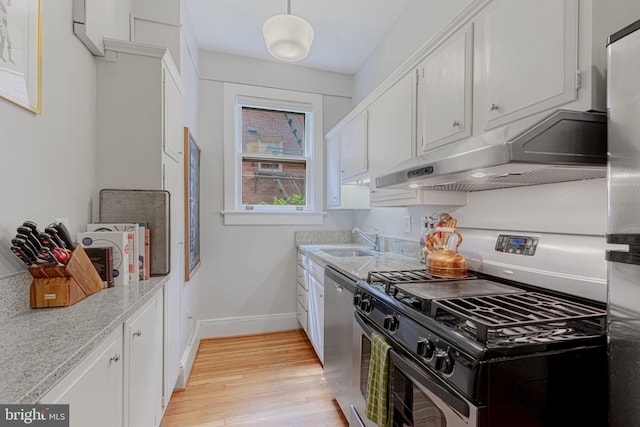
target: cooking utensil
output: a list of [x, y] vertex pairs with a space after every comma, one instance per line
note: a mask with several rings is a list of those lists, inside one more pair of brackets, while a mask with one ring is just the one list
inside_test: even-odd
[[11, 246], [10, 249], [16, 256], [28, 266], [32, 266], [33, 262], [19, 247], [15, 246]]
[[33, 249], [30, 245], [24, 238], [17, 237], [13, 239], [12, 238], [11, 242], [13, 246], [21, 250], [22, 253], [33, 263], [37, 262], [38, 258], [37, 251]]
[[58, 234], [58, 230], [53, 227], [49, 226], [44, 229], [45, 233], [49, 234], [54, 242], [60, 247], [66, 248], [66, 244], [65, 243], [60, 237]]
[[20, 226], [18, 227], [17, 228], [17, 232], [26, 236], [27, 238], [33, 245], [36, 249], [38, 251], [41, 249], [42, 245], [39, 240], [38, 238], [38, 234], [35, 234], [35, 230], [30, 227], [24, 226]]
[[54, 222], [48, 226], [57, 230], [57, 234], [60, 238], [65, 244], [66, 248], [71, 250], [75, 248], [75, 244], [67, 228], [63, 223], [59, 222]]
[[38, 236], [39, 241], [41, 244], [43, 248], [48, 248], [50, 249], [54, 247], [58, 247], [59, 245], [54, 240], [50, 234], [45, 232], [41, 232]]

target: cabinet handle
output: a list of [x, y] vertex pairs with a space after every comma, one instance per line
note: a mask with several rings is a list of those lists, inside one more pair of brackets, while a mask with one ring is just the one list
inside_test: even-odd
[[492, 111], [497, 111], [501, 109], [500, 105], [491, 103], [489, 106], [489, 110]]
[[452, 123], [452, 127], [458, 127], [462, 124], [458, 121], [454, 120]]
[[334, 285], [338, 293], [342, 293], [344, 290], [345, 289], [341, 286], [337, 284]]
[[142, 333], [141, 330], [138, 330], [134, 332], [133, 333], [134, 338], [135, 336], [139, 336], [137, 337], [141, 336]]
[[110, 362], [114, 362], [115, 363], [119, 361], [120, 359], [120, 355], [117, 353], [109, 359]]

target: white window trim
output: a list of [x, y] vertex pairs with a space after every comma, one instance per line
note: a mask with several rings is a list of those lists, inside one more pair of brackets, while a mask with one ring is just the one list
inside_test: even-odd
[[[222, 212], [225, 225], [322, 225], [326, 213], [321, 211], [323, 204], [323, 187], [324, 177], [323, 166], [322, 95], [317, 94], [230, 83], [224, 83], [224, 174], [224, 208]], [[241, 197], [240, 181], [236, 179], [241, 167], [241, 157], [236, 155], [237, 133], [240, 118], [236, 115], [236, 107], [239, 102], [259, 107], [288, 109], [313, 113], [313, 142], [312, 146], [313, 152], [312, 160], [307, 165], [309, 172], [307, 209], [303, 211], [296, 210], [280, 211], [274, 209], [268, 210], [238, 210]]]

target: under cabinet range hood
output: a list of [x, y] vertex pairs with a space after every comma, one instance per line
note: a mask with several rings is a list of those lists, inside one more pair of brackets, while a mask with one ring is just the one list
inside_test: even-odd
[[476, 148], [468, 139], [450, 144], [449, 150], [442, 154], [435, 150], [400, 164], [387, 174], [376, 178], [376, 188], [425, 188], [430, 190], [459, 191], [467, 192], [590, 179], [606, 177], [607, 152], [607, 113], [558, 110], [546, 118], [513, 137], [494, 144], [484, 144]]

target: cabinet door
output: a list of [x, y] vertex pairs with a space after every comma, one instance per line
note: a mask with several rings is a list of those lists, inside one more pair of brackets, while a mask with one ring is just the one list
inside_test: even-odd
[[321, 362], [323, 362], [324, 338], [324, 286], [312, 275], [310, 275], [310, 283], [308, 309], [308, 326], [310, 334], [310, 339], [315, 350]]
[[166, 154], [176, 161], [180, 161], [182, 154], [184, 144], [183, 137], [183, 100], [180, 85], [172, 69], [172, 64], [166, 65], [166, 62], [162, 69], [163, 91], [163, 149]]
[[577, 98], [576, 80], [577, 60], [578, 0], [541, 0], [537, 1], [515, 0], [495, 0], [487, 9], [484, 15], [484, 71], [486, 75], [486, 92], [483, 98], [484, 104], [481, 108], [485, 115], [484, 122], [485, 130], [567, 103]]
[[125, 364], [125, 373], [124, 378], [125, 388], [124, 413], [125, 427], [155, 427], [159, 425], [162, 412], [162, 379], [163, 375], [162, 364], [162, 292], [158, 292], [154, 297], [125, 322], [124, 326]]
[[422, 139], [422, 152], [471, 135], [471, 124], [473, 27], [470, 26], [455, 34], [433, 53], [429, 55], [420, 68], [419, 92], [421, 97]]
[[122, 426], [122, 404], [123, 400], [122, 387], [123, 359], [122, 326], [120, 326], [65, 377], [42, 397], [39, 403], [44, 404], [69, 404], [70, 427], [94, 426], [99, 427], [113, 427]]
[[327, 207], [331, 208], [340, 206], [340, 188], [341, 184], [340, 163], [340, 139], [339, 134], [335, 134], [332, 138], [328, 139], [326, 143], [326, 157], [327, 161], [326, 170], [326, 197]]
[[367, 155], [367, 149], [368, 145], [367, 136], [367, 112], [364, 111], [351, 120], [340, 132], [341, 174], [341, 178], [342, 182], [348, 182], [358, 178], [365, 174], [368, 168]]
[[415, 73], [409, 73], [373, 102], [369, 108], [368, 132], [369, 140], [369, 166], [371, 197], [371, 204], [382, 201], [395, 200], [416, 197], [417, 190], [406, 190], [376, 189], [375, 184], [375, 177], [388, 172], [393, 166], [414, 156], [415, 150], [416, 120], [416, 82]]

